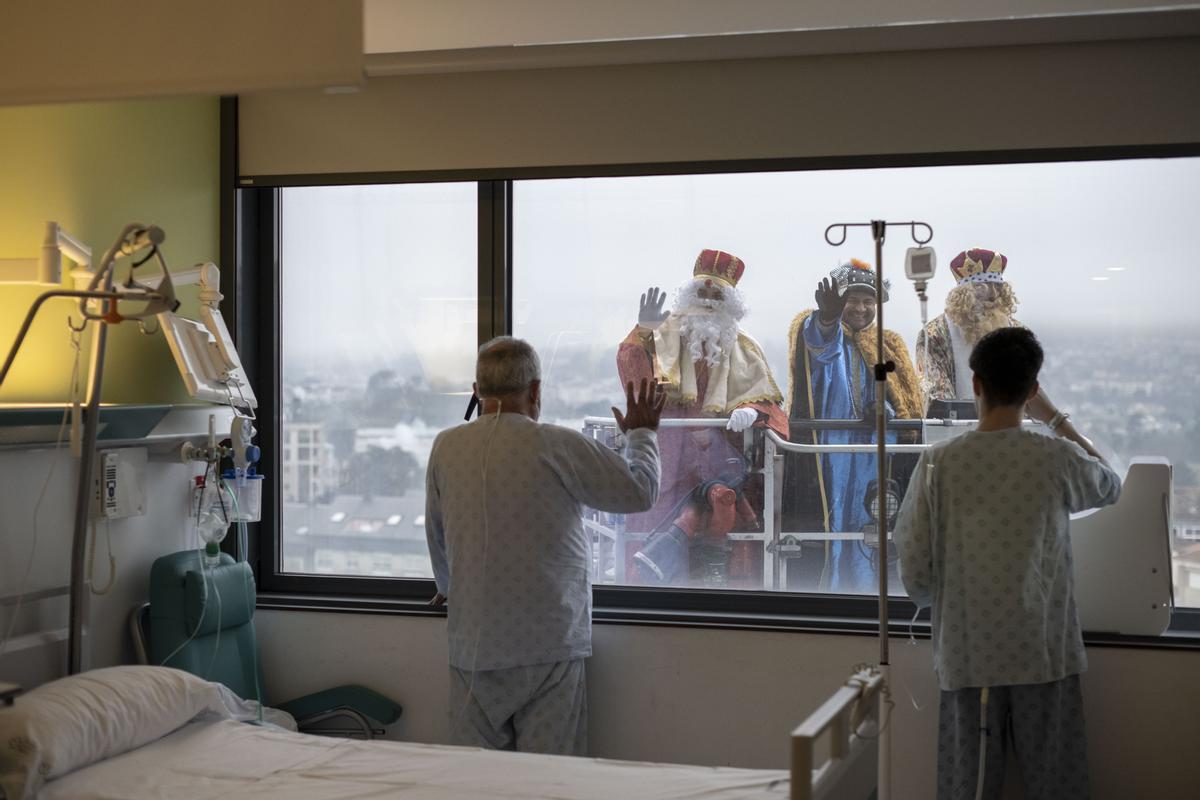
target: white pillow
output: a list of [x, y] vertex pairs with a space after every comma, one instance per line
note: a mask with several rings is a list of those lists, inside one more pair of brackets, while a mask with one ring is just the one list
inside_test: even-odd
[[182, 670], [156, 666], [122, 666], [95, 670], [53, 681], [17, 697], [13, 706], [0, 710], [0, 786], [7, 794], [8, 800], [32, 800], [44, 782], [166, 736], [206, 710], [225, 716], [225, 705], [217, 686]]

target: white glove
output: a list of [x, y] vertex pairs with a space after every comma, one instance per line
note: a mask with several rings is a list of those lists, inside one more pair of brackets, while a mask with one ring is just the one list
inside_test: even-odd
[[730, 415], [727, 425], [727, 429], [736, 432], [741, 432], [752, 426], [757, 421], [758, 415], [757, 410], [747, 407], [741, 407], [734, 410]]
[[662, 309], [667, 295], [657, 287], [651, 287], [646, 293], [642, 294], [639, 307], [638, 326], [653, 331], [660, 327], [670, 314]]

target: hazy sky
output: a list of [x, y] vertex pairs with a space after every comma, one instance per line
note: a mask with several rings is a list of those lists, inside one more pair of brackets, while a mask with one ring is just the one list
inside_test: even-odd
[[[932, 224], [940, 268], [930, 290], [930, 317], [940, 313], [945, 292], [954, 285], [947, 264], [958, 251], [974, 246], [998, 249], [1009, 257], [1008, 277], [1021, 299], [1021, 320], [1036, 327], [1142, 327], [1163, 325], [1200, 327], [1189, 304], [1200, 286], [1189, 241], [1200, 224], [1200, 159], [1182, 159], [533, 181], [519, 181], [514, 196], [515, 330], [544, 348], [554, 342], [612, 349], [636, 320], [638, 295], [652, 284], [671, 290], [688, 277], [698, 250], [708, 247], [734, 252], [748, 265], [740, 286], [751, 310], [743, 326], [772, 352], [780, 352], [793, 314], [813, 305], [813, 287], [835, 264], [853, 257], [875, 261], [869, 230], [852, 228], [845, 245], [835, 249], [824, 242], [823, 231], [832, 221], [919, 220]], [[469, 376], [475, 341], [476, 229], [474, 183], [287, 189], [283, 200], [286, 357], [355, 360], [370, 354], [385, 360], [417, 354], [428, 371]], [[915, 293], [903, 274], [904, 250], [912, 245], [907, 229], [891, 229], [883, 256], [893, 295], [885, 310], [885, 323], [912, 344], [920, 319]]]

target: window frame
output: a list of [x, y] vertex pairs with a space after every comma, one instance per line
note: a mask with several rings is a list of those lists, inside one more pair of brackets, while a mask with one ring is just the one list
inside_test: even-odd
[[[274, 598], [260, 601], [260, 607], [316, 608], [384, 613], [429, 613], [424, 604], [434, 593], [432, 579], [304, 575], [283, 572], [280, 565], [280, 460], [282, 383], [280, 289], [281, 267], [281, 191], [287, 187], [475, 181], [478, 187], [478, 342], [512, 331], [513, 263], [513, 182], [518, 180], [949, 166], [1200, 157], [1200, 142], [1181, 144], [793, 158], [467, 170], [296, 175], [239, 176], [228, 184], [235, 212], [232, 238], [236, 267], [235, 334], [248, 373], [257, 390], [265, 482], [262, 521], [254, 525], [250, 556], [261, 592]], [[613, 586], [594, 586], [596, 621], [637, 624], [699, 624], [719, 627], [862, 631], [878, 623], [878, 598], [872, 596]], [[1096, 643], [1171, 644], [1171, 633], [1189, 638], [1200, 631], [1200, 609], [1175, 608], [1169, 632], [1162, 638], [1088, 634]], [[889, 598], [889, 622], [897, 636], [911, 631], [928, 636], [928, 610], [920, 612], [906, 597]]]

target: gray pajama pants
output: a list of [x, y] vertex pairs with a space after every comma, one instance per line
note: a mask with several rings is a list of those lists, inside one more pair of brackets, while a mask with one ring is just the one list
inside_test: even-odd
[[501, 750], [582, 756], [587, 754], [587, 722], [585, 668], [583, 659], [495, 670], [467, 671], [450, 666], [450, 742], [454, 744]]
[[[1079, 675], [1073, 675], [1058, 681], [1041, 684], [990, 687], [988, 701], [984, 798], [999, 800], [1005, 773], [1005, 758], [1011, 740], [1024, 783], [1024, 796], [1030, 800], [1072, 800], [1089, 797], [1087, 753]], [[980, 733], [980, 689], [973, 688], [941, 692], [937, 770], [937, 800], [973, 800], [976, 794]]]

